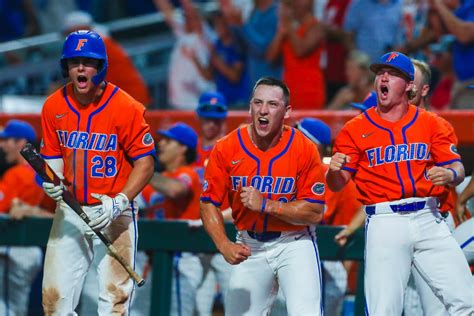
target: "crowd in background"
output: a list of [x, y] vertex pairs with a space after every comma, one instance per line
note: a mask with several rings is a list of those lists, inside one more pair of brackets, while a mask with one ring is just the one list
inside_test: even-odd
[[[351, 102], [361, 103], [372, 89], [372, 76], [368, 67], [379, 55], [392, 50], [403, 52], [428, 63], [433, 73], [430, 103], [435, 110], [472, 108], [474, 90], [470, 88], [474, 81], [474, 66], [468, 61], [474, 58], [474, 4], [472, 0], [436, 0], [432, 1], [424, 0], [297, 0], [293, 1], [263, 0], [218, 0], [217, 9], [205, 15], [198, 5], [207, 1], [175, 0], [130, 1], [107, 1], [111, 10], [98, 9], [98, 1], [1, 1], [0, 42], [58, 30], [57, 25], [63, 25], [61, 31], [70, 30], [71, 19], [64, 21], [65, 12], [79, 11], [90, 17], [88, 28], [93, 28], [106, 35], [106, 31], [96, 27], [96, 22], [160, 11], [175, 38], [168, 64], [168, 100], [151, 100], [149, 96], [137, 96], [144, 104], [164, 103], [173, 109], [194, 110], [201, 92], [213, 90], [223, 93], [232, 109], [242, 109], [247, 105], [251, 87], [262, 75], [282, 78], [292, 91], [292, 109], [348, 109]], [[20, 57], [13, 52], [0, 57], [3, 63], [12, 64], [21, 62]], [[122, 72], [108, 79], [112, 82], [118, 82]], [[147, 82], [141, 82], [142, 90], [147, 88]], [[128, 85], [118, 84], [126, 90]], [[77, 22], [75, 27], [84, 26]]]

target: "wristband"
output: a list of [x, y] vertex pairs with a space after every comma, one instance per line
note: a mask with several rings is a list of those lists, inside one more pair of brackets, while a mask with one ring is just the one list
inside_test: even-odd
[[282, 214], [282, 210], [283, 202], [280, 201], [279, 204], [277, 211], [278, 212], [275, 214], [280, 215]]
[[260, 211], [262, 215], [265, 211], [266, 206], [267, 198], [263, 198], [262, 202], [261, 211]]
[[452, 168], [445, 168], [452, 171], [454, 176], [453, 180], [450, 182], [454, 182], [456, 180], [457, 176], [457, 172]]

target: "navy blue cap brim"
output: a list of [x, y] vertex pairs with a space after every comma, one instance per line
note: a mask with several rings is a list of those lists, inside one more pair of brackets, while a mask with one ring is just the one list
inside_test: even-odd
[[370, 65], [370, 69], [374, 74], [378, 74], [377, 73], [380, 68], [387, 67], [391, 68], [397, 71], [401, 74], [405, 76], [405, 78], [409, 80], [409, 81], [413, 81], [414, 79], [415, 78], [411, 78], [409, 74], [396, 67], [393, 66], [393, 65], [382, 63], [375, 63]]
[[176, 137], [175, 135], [171, 133], [167, 130], [158, 130], [157, 133], [158, 134], [166, 137], [177, 141], [181, 143]]
[[227, 116], [227, 112], [217, 112], [203, 111], [197, 110], [197, 113], [198, 117], [202, 118], [213, 119], [225, 119]]
[[0, 134], [0, 139], [3, 139], [11, 137], [9, 136], [3, 131], [1, 131]]

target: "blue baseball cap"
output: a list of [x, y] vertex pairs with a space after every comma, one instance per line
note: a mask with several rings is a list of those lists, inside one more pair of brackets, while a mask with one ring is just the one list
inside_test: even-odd
[[364, 111], [368, 109], [377, 105], [377, 95], [375, 91], [371, 91], [366, 97], [363, 102], [364, 103], [351, 103], [350, 105], [355, 108], [359, 110]]
[[198, 106], [196, 110], [198, 117], [202, 118], [217, 119], [225, 119], [227, 116], [228, 107], [225, 98], [221, 93], [217, 92], [205, 92], [200, 96]]
[[371, 64], [370, 67], [371, 71], [376, 74], [380, 68], [385, 67], [390, 67], [395, 69], [399, 71], [407, 77], [410, 81], [414, 81], [414, 67], [409, 57], [408, 57], [402, 53], [398, 52], [389, 52], [380, 57], [379, 62]]
[[196, 149], [198, 136], [194, 129], [188, 125], [180, 122], [175, 124], [167, 130], [157, 130], [157, 134], [167, 137], [176, 141], [192, 149]]
[[301, 131], [304, 135], [314, 142], [318, 144], [326, 145], [326, 146], [331, 144], [331, 130], [329, 126], [321, 120], [313, 118], [303, 118], [297, 125], [297, 129]]
[[13, 119], [8, 121], [4, 129], [0, 133], [0, 138], [5, 139], [3, 138], [25, 139], [30, 142], [35, 141], [36, 137], [36, 133], [32, 125], [25, 121]]

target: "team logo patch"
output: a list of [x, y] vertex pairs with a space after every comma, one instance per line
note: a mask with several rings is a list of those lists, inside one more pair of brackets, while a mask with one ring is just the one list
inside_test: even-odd
[[314, 184], [312, 188], [312, 192], [316, 195], [320, 195], [324, 194], [325, 190], [325, 184], [323, 183], [318, 182]]
[[150, 145], [154, 143], [153, 138], [150, 133], [146, 133], [143, 137], [142, 142], [145, 145]]
[[207, 179], [206, 181], [205, 179], [202, 185], [202, 191], [205, 192], [206, 192], [209, 186]]
[[458, 154], [458, 152], [457, 147], [453, 144], [451, 144], [450, 149], [451, 152], [457, 154]]

